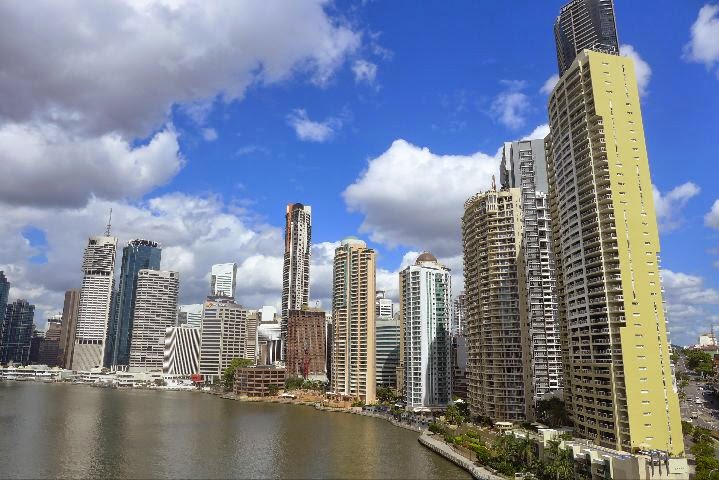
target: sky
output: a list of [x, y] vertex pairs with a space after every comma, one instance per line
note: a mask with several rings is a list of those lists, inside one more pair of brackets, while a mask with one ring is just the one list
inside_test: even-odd
[[[563, 1], [388, 1], [110, 0], [98, 3], [7, 0], [0, 4], [0, 266], [12, 284], [10, 299], [24, 298], [37, 305], [36, 322], [43, 329], [47, 317], [61, 310], [64, 290], [81, 286], [81, 259], [88, 236], [103, 234], [112, 207], [112, 231], [121, 247], [133, 238], [148, 238], [162, 243], [162, 268], [181, 272], [181, 303], [200, 303], [208, 292], [212, 263], [238, 262], [237, 300], [248, 308], [280, 304], [285, 205], [298, 202], [313, 206], [311, 301], [329, 309], [333, 250], [346, 236], [359, 236], [378, 252], [377, 284], [397, 301], [398, 271], [427, 249], [452, 269], [455, 295], [463, 287], [460, 224], [464, 200], [488, 187], [497, 173], [502, 142], [543, 136], [548, 132], [546, 105], [557, 71], [552, 25]], [[719, 4], [715, 1], [617, 0], [616, 11], [621, 52], [635, 61], [661, 237], [663, 277], [672, 343], [689, 344], [719, 321], [719, 153], [714, 143], [719, 137]]]

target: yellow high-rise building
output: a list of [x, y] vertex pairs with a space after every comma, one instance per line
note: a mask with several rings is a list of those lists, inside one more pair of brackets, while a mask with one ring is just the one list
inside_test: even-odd
[[659, 241], [637, 84], [632, 59], [589, 50], [579, 52], [552, 92], [549, 103], [550, 135], [546, 140], [554, 243], [556, 251], [559, 310], [565, 371], [565, 397], [578, 434], [599, 444], [626, 451], [656, 449], [679, 455], [684, 451], [679, 405], [671, 366], [659, 268]]

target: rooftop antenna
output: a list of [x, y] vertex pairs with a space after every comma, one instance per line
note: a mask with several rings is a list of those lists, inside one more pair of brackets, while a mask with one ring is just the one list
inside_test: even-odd
[[109, 217], [108, 223], [105, 232], [105, 236], [110, 236], [111, 230], [112, 209], [113, 208], [110, 208]]

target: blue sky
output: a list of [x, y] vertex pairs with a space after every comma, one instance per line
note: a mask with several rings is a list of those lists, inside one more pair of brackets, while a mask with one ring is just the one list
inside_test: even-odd
[[[9, 214], [0, 219], [0, 264], [14, 284], [13, 294], [36, 302], [45, 316], [61, 307], [61, 291], [79, 285], [80, 256], [88, 235], [101, 233], [110, 207], [121, 244], [138, 235], [163, 242], [163, 267], [181, 271], [183, 302], [201, 302], [208, 270], [212, 262], [236, 261], [241, 265], [238, 297], [250, 307], [277, 303], [284, 205], [297, 201], [313, 206], [313, 297], [327, 307], [332, 243], [348, 235], [359, 235], [380, 251], [379, 287], [396, 290], [396, 270], [424, 248], [431, 249], [455, 271], [455, 287], [461, 284], [459, 221], [463, 199], [487, 187], [498, 167], [497, 150], [504, 141], [525, 137], [546, 123], [546, 82], [557, 72], [552, 27], [562, 1], [490, 1], [411, 2], [218, 2], [211, 6], [189, 1], [130, 6], [119, 0], [89, 9], [81, 2], [49, 6], [43, 14], [14, 1], [0, 3], [1, 41], [7, 48], [0, 56], [0, 89], [11, 99], [0, 106], [0, 139], [7, 148], [0, 162], [17, 175], [0, 179], [0, 202]], [[624, 53], [635, 58], [642, 81], [644, 122], [661, 228], [662, 260], [673, 341], [686, 344], [713, 322], [719, 324], [719, 207], [710, 215], [719, 193], [716, 147], [719, 119], [719, 7], [715, 2], [617, 1], [618, 32]], [[47, 52], [38, 52], [38, 44], [50, 45]], [[648, 17], [647, 9], [665, 14]]]

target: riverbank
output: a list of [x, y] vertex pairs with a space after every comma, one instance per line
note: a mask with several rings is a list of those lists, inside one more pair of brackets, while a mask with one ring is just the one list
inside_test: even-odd
[[482, 480], [505, 480], [505, 477], [498, 475], [483, 467], [476, 465], [469, 459], [457, 451], [452, 447], [434, 435], [428, 432], [422, 432], [418, 439], [419, 443], [469, 472], [475, 479]]

